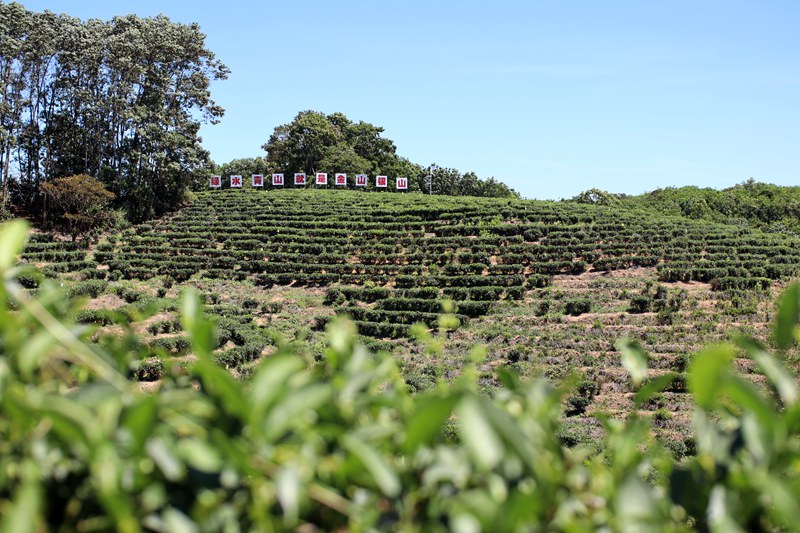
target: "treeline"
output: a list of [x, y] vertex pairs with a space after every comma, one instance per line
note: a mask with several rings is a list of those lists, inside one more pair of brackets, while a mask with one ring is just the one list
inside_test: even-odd
[[94, 19], [85, 21], [63, 14], [30, 12], [18, 3], [0, 4], [0, 168], [4, 205], [9, 201], [27, 214], [41, 214], [47, 202], [42, 185], [56, 178], [80, 174], [96, 177], [116, 196], [116, 206], [124, 208], [133, 222], [159, 215], [180, 204], [193, 172], [209, 163], [209, 155], [201, 146], [198, 132], [202, 121], [217, 121], [224, 111], [210, 98], [209, 82], [227, 77], [228, 70], [204, 45], [205, 37], [196, 24], [179, 24], [162, 15], [148, 19], [129, 14], [106, 21]]
[[[214, 171], [222, 176], [260, 174], [268, 175], [275, 172], [291, 175], [296, 172], [304, 172], [311, 177], [317, 172], [326, 172], [332, 175], [338, 171], [353, 176], [357, 174], [382, 175], [409, 178], [409, 191], [446, 195], [497, 197], [519, 197], [517, 192], [493, 178], [481, 179], [473, 172], [461, 172], [457, 169], [441, 167], [435, 164], [422, 166], [396, 154], [395, 143], [381, 136], [385, 129], [363, 121], [354, 122], [342, 113], [325, 114], [317, 111], [302, 111], [290, 123], [277, 126], [263, 147], [268, 156], [238, 159], [215, 167]], [[207, 179], [198, 179], [194, 185], [199, 189], [208, 188]], [[374, 189], [373, 181], [366, 189]]]
[[666, 215], [684, 216], [689, 218], [750, 227], [770, 232], [800, 234], [800, 186], [782, 186], [757, 182], [751, 178], [745, 182], [722, 190], [692, 186], [676, 188], [671, 187], [633, 196], [611, 193], [597, 189], [587, 190], [567, 201], [573, 202], [640, 208]]

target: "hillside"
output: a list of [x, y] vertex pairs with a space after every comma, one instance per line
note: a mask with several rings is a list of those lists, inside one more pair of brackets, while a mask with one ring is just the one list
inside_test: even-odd
[[773, 233], [790, 233], [797, 236], [800, 231], [800, 186], [782, 186], [757, 182], [751, 178], [743, 183], [720, 190], [691, 186], [662, 188], [639, 195], [616, 194], [594, 189], [584, 192], [570, 200], [574, 202], [608, 205], [614, 205], [627, 208], [639, 208], [651, 213], [680, 216], [689, 218], [756, 228]]
[[[229, 190], [200, 193], [196, 202], [172, 216], [115, 234], [91, 250], [41, 237], [29, 245], [22, 258], [50, 276], [61, 276], [72, 292], [91, 298], [80, 318], [114, 331], [115, 314], [122, 312], [139, 320], [134, 327], [149, 339], [142, 349], [143, 364], [132, 374], [142, 381], [158, 381], [164, 357], [186, 359], [189, 345], [173, 312], [180, 285], [198, 286], [217, 321], [220, 335], [216, 358], [238, 376], [247, 377], [256, 362], [283, 343], [303, 339], [299, 346], [311, 358], [320, 357], [322, 327], [336, 312], [352, 316], [365, 343], [391, 352], [401, 363], [406, 381], [413, 390], [423, 390], [459, 375], [475, 343], [485, 344], [488, 352], [479, 372], [482, 385], [490, 389], [498, 384], [497, 368], [510, 364], [524, 376], [543, 374], [556, 383], [572, 379], [574, 391], [565, 404], [564, 442], [592, 441], [599, 435], [598, 413], [622, 414], [632, 409], [631, 386], [614, 343], [627, 335], [651, 353], [650, 376], [676, 372], [672, 386], [645, 406], [677, 455], [691, 450], [692, 442], [684, 442], [690, 412], [682, 374], [690, 354], [700, 346], [744, 331], [765, 340], [777, 290], [796, 274], [800, 264], [800, 239], [680, 217], [659, 216], [623, 207], [530, 201], [310, 190], [269, 191]], [[439, 330], [440, 347], [416, 340], [412, 324], [420, 322]], [[746, 372], [755, 372], [752, 362], [741, 358], [736, 364]], [[460, 322], [458, 329], [442, 311], [444, 304]]]

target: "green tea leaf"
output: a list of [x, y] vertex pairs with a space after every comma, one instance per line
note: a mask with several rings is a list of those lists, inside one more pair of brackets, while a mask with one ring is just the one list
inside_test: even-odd
[[176, 481], [183, 477], [185, 471], [185, 467], [176, 454], [166, 442], [161, 437], [153, 437], [148, 440], [146, 444], [147, 453], [159, 468], [167, 480], [172, 481]]
[[656, 394], [662, 391], [674, 381], [677, 374], [673, 372], [668, 372], [668, 373], [652, 378], [654, 379], [647, 380], [634, 397], [634, 401], [635, 405], [639, 406], [647, 402]]
[[629, 474], [617, 490], [615, 506], [620, 525], [620, 531], [641, 532], [651, 531], [655, 532], [662, 530], [659, 526], [656, 499], [652, 492], [652, 488], [635, 475]]
[[292, 376], [302, 371], [305, 365], [301, 359], [295, 356], [286, 354], [279, 354], [271, 357], [261, 364], [253, 377], [249, 391], [249, 401], [252, 408], [251, 413], [253, 417], [260, 417], [278, 396], [286, 383]]
[[39, 330], [33, 337], [29, 338], [25, 344], [21, 346], [18, 356], [18, 360], [19, 368], [23, 378], [30, 378], [35, 370], [39, 367], [40, 362], [46, 357], [50, 349], [56, 342], [55, 338], [48, 330]]
[[215, 472], [219, 471], [223, 463], [218, 450], [209, 443], [205, 441], [197, 439], [182, 439], [178, 444], [178, 449], [180, 454], [187, 463], [196, 469], [203, 472]]
[[241, 386], [226, 370], [209, 361], [203, 360], [197, 360], [192, 368], [193, 373], [199, 377], [208, 394], [219, 399], [224, 407], [227, 415], [233, 415], [242, 419], [247, 418], [250, 407], [246, 399]]
[[500, 461], [505, 451], [503, 444], [479, 404], [479, 399], [468, 394], [459, 403], [457, 409], [459, 431], [462, 437], [462, 442], [477, 463], [484, 468], [491, 469]]
[[0, 533], [34, 533], [41, 530], [40, 524], [42, 501], [41, 486], [38, 479], [39, 475], [38, 469], [32, 461], [25, 461], [22, 465], [22, 483], [12, 498], [10, 509], [3, 509], [4, 514], [0, 523]]
[[730, 363], [735, 355], [732, 346], [722, 345], [705, 349], [694, 356], [689, 366], [687, 374], [688, 387], [699, 407], [710, 408], [715, 404], [720, 391], [729, 378], [730, 372]]
[[276, 438], [283, 434], [294, 422], [308, 420], [309, 415], [314, 415], [320, 407], [331, 399], [331, 387], [326, 384], [313, 384], [292, 392], [274, 404], [263, 423], [264, 431], [268, 439]]
[[780, 297], [777, 314], [775, 318], [773, 330], [773, 335], [776, 345], [783, 350], [790, 348], [795, 342], [794, 330], [800, 319], [800, 284], [794, 284], [784, 291]]
[[647, 376], [648, 362], [648, 354], [641, 348], [637, 342], [627, 338], [623, 338], [616, 342], [615, 346], [621, 353], [621, 361], [624, 368], [631, 376], [634, 386], [638, 386], [644, 381]]
[[383, 494], [389, 497], [395, 497], [399, 495], [402, 487], [399, 478], [396, 473], [377, 451], [353, 435], [346, 434], [342, 436], [342, 445], [362, 463], [373, 478]]
[[782, 402], [786, 405], [793, 405], [797, 402], [798, 396], [798, 387], [796, 382], [784, 365], [776, 358], [762, 349], [759, 345], [752, 341], [745, 340], [739, 343], [746, 349], [749, 356], [756, 362], [777, 391]]
[[180, 317], [182, 326], [189, 336], [195, 355], [201, 360], [209, 358], [210, 354], [214, 347], [214, 329], [212, 323], [204, 317], [202, 305], [199, 297], [197, 293], [193, 288], [189, 287], [182, 292], [181, 299], [181, 312]]
[[5, 271], [12, 267], [17, 261], [17, 256], [22, 250], [24, 246], [29, 232], [30, 226], [24, 219], [16, 219], [0, 226], [0, 271]]
[[420, 444], [428, 443], [440, 432], [443, 425], [449, 417], [460, 397], [457, 393], [452, 392], [445, 396], [433, 396], [425, 399], [409, 419], [406, 428], [406, 438], [403, 446], [409, 452], [415, 450]]
[[798, 506], [798, 493], [796, 489], [794, 490], [782, 479], [773, 474], [768, 476], [762, 483], [759, 483], [764, 494], [768, 496], [772, 504], [770, 514], [774, 515], [786, 528], [793, 529], [800, 523], [800, 506]]
[[291, 467], [283, 467], [279, 471], [276, 477], [276, 488], [278, 500], [282, 508], [287, 524], [292, 524], [296, 522], [299, 514], [299, 509], [301, 494], [301, 486], [300, 477], [296, 469]]
[[150, 395], [136, 396], [135, 403], [126, 409], [123, 416], [123, 426], [127, 428], [134, 440], [134, 449], [140, 451], [149, 437], [154, 426], [157, 421], [157, 397]]

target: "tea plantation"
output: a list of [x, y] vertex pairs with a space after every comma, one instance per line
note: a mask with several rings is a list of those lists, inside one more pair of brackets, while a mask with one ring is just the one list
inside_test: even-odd
[[[336, 313], [352, 317], [363, 342], [374, 349], [392, 352], [411, 391], [425, 391], [459, 376], [475, 343], [486, 346], [488, 352], [479, 369], [479, 384], [489, 392], [499, 385], [498, 369], [511, 366], [524, 377], [544, 376], [554, 384], [569, 384], [560, 436], [565, 443], [598, 443], [603, 431], [597, 417], [623, 415], [634, 409], [632, 384], [621, 362], [620, 347], [642, 345], [650, 354], [648, 380], [667, 375], [665, 390], [637, 409], [651, 417], [655, 429], [679, 456], [695, 448], [688, 434], [691, 413], [684, 374], [692, 353], [701, 346], [747, 333], [766, 342], [777, 293], [800, 269], [800, 239], [625, 208], [550, 202], [316, 190], [259, 191], [248, 189], [205, 192], [175, 215], [112, 234], [92, 248], [35, 234], [21, 260], [37, 267], [20, 280], [33, 289], [42, 274], [60, 279], [70, 293], [87, 296], [89, 302], [76, 319], [103, 326], [96, 335], [119, 333], [120, 316], [133, 320], [135, 332], [142, 338], [140, 360], [129, 373], [147, 388], [157, 387], [167, 361], [192, 362], [189, 342], [174, 312], [180, 286], [196, 286], [217, 324], [219, 339], [213, 357], [238, 377], [246, 381], [256, 364], [280, 347], [293, 342], [309, 359], [319, 359], [324, 349], [322, 330]], [[756, 383], [764, 381], [749, 358], [738, 357], [735, 364]], [[786, 354], [794, 367], [795, 353]]]

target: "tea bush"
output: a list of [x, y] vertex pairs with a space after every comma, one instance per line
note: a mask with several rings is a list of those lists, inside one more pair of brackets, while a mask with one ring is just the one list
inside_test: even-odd
[[[604, 419], [598, 452], [583, 445], [562, 422], [562, 398], [570, 391], [552, 388], [543, 378], [524, 382], [502, 367], [496, 371], [502, 385], [488, 398], [476, 386], [483, 350], [474, 348], [462, 375], [448, 386], [439, 384], [412, 395], [393, 359], [371, 353], [356, 342], [352, 323], [335, 320], [329, 327], [328, 342], [318, 363], [307, 362], [291, 345], [278, 347], [242, 384], [214, 361], [215, 333], [194, 291], [182, 295], [181, 322], [196, 361], [143, 367], [131, 350], [132, 335], [91, 341], [93, 329], [75, 323], [76, 305], [51, 282], [43, 282], [35, 299], [16, 282], [16, 258], [26, 236], [26, 225], [16, 221], [0, 228], [0, 530], [25, 533], [45, 530], [192, 531], [294, 531], [298, 530], [401, 531], [686, 531], [792, 530], [799, 524], [800, 407], [797, 382], [780, 363], [781, 354], [795, 342], [800, 314], [800, 287], [793, 286], [782, 295], [774, 331], [775, 355], [747, 338], [701, 351], [690, 360], [683, 382], [694, 398], [695, 433], [678, 451], [687, 456], [679, 462], [652, 435], [649, 418]], [[623, 363], [636, 390], [633, 402], [639, 407], [676, 381], [676, 375], [647, 376], [647, 355], [633, 344], [620, 342]], [[763, 390], [735, 372], [731, 361], [743, 353], [760, 366], [770, 390]], [[127, 377], [135, 372], [162, 376], [156, 393], [144, 393]], [[439, 348], [436, 336], [420, 334], [421, 345], [434, 354]]]

